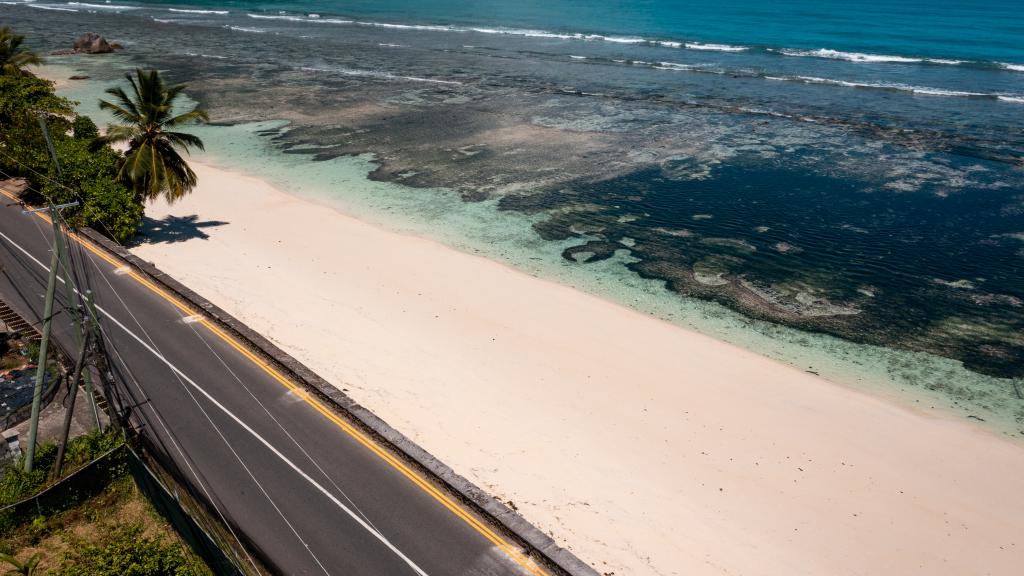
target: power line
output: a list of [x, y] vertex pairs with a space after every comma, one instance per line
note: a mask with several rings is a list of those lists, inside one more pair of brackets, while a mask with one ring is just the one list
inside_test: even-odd
[[[241, 456], [228, 440], [220, 428], [177, 373], [173, 372], [181, 387], [188, 393], [191, 399], [236, 459], [298, 540], [324, 572], [328, 573], [326, 568], [259, 481]], [[269, 411], [266, 407], [198, 332], [195, 328], [190, 326], [194, 335], [211, 351], [228, 371], [246, 390], [251, 396], [326, 479], [353, 507], [379, 538], [384, 538], [381, 533], [351, 499], [327, 473]], [[81, 264], [88, 275], [87, 282], [92, 278], [90, 269], [85, 263], [91, 263], [112, 292], [158, 354], [163, 355], [158, 346], [129, 307], [118, 291], [94, 261], [86, 256], [79, 242], [75, 242]], [[193, 468], [180, 443], [171, 431], [155, 406], [149, 404], [161, 427], [169, 437], [211, 503], [235, 539], [241, 542], [220, 510], [197, 471]], [[84, 204], [84, 200], [79, 192], [48, 176], [43, 174], [15, 158], [0, 149], [1, 153], [47, 182], [69, 191]], [[115, 345], [111, 349], [119, 362], [124, 368], [140, 393], [144, 392]], [[116, 244], [124, 248], [103, 220], [98, 218], [97, 220]], [[52, 197], [29, 185], [29, 189], [39, 194], [52, 203]], [[61, 216], [61, 220], [69, 229], [73, 227]], [[141, 410], [143, 419], [147, 420], [144, 409]], [[243, 551], [248, 552], [243, 544]], [[129, 392], [135, 401], [134, 395]]]

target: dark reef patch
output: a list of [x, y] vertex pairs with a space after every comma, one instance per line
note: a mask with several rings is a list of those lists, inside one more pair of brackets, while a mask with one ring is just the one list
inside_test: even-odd
[[[618, 259], [638, 276], [660, 280], [674, 293], [719, 302], [749, 316], [856, 341], [956, 358], [974, 371], [1002, 377], [1024, 377], [1024, 137], [1020, 127], [1020, 108], [972, 98], [914, 97], [883, 90], [860, 90], [768, 80], [760, 62], [721, 75], [708, 59], [759, 58], [756, 54], [728, 55], [676, 50], [662, 55], [699, 68], [685, 72], [662, 69], [638, 52], [652, 49], [595, 42], [573, 44], [571, 50], [587, 52], [585, 65], [566, 56], [564, 43], [496, 36], [465, 46], [469, 37], [402, 31], [354, 27], [307, 26], [298, 31], [252, 35], [205, 23], [158, 24], [140, 16], [79, 13], [30, 14], [18, 29], [54, 42], [116, 19], [134, 50], [113, 58], [166, 70], [171, 80], [184, 82], [220, 125], [282, 119], [286, 125], [259, 133], [283, 152], [319, 161], [371, 153], [377, 165], [370, 178], [404, 184], [410, 194], [429, 194], [435, 186], [455, 190], [467, 201], [495, 200], [499, 210], [531, 215], [538, 237], [565, 245], [561, 258], [577, 266]], [[775, 58], [772, 67], [843, 66], [823, 59]], [[97, 65], [88, 73], [99, 80], [122, 75]], [[921, 75], [946, 69], [921, 66]]]

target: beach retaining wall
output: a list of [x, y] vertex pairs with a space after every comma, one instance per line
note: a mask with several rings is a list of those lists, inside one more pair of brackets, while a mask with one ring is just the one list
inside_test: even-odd
[[508, 507], [462, 476], [333, 385], [249, 327], [161, 270], [91, 229], [84, 229], [79, 232], [95, 244], [132, 267], [229, 331], [265, 360], [273, 364], [312, 394], [372, 436], [385, 447], [421, 472], [526, 550], [535, 561], [555, 572], [567, 576], [599, 576], [596, 571]]

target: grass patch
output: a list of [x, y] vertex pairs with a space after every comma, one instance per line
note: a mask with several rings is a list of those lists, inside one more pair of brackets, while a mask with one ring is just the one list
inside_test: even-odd
[[59, 576], [212, 576], [212, 572], [180, 539], [169, 524], [156, 512], [128, 474], [113, 480], [102, 493], [60, 514], [49, 517], [39, 517], [18, 527], [0, 543], [0, 553], [9, 554], [22, 563], [38, 555], [39, 563], [34, 573]]
[[[53, 441], [37, 445], [33, 472], [24, 472], [24, 455], [16, 462], [3, 471], [3, 475], [0, 479], [0, 507], [17, 502], [39, 492], [54, 482], [49, 476], [55, 463], [58, 447]], [[91, 461], [123, 443], [122, 438], [115, 432], [94, 431], [70, 440], [65, 454], [64, 475], [66, 476]]]

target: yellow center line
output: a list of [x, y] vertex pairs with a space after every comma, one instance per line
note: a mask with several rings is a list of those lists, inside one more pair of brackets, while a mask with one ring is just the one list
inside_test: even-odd
[[[513, 560], [535, 576], [548, 575], [535, 562], [464, 509], [422, 476], [382, 447], [378, 443], [338, 415], [300, 386], [274, 368], [209, 319], [203, 310], [195, 310], [178, 298], [131, 269], [126, 275], [189, 316], [199, 314], [202, 319], [200, 323], [327, 419], [398, 471], [507, 554]], [[85, 248], [117, 269], [122, 268], [122, 262], [107, 253], [105, 249], [76, 233], [70, 231], [67, 235]], [[0, 193], [15, 201], [21, 200], [4, 189], [0, 189]], [[50, 219], [43, 211], [34, 214], [49, 223]]]

